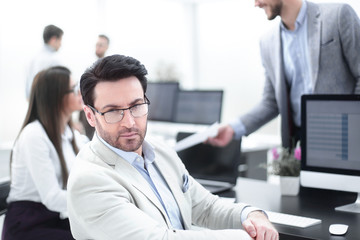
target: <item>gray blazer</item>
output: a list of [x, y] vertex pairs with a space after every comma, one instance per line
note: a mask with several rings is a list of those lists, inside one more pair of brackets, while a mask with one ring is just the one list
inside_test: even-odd
[[[310, 59], [310, 63], [314, 94], [320, 94], [324, 93], [335, 94], [360, 94], [360, 22], [358, 17], [352, 8], [346, 4], [315, 4], [307, 1], [308, 33], [308, 46]], [[281, 131], [282, 143], [284, 147], [289, 147], [291, 140], [289, 129], [290, 124], [292, 124], [292, 118], [289, 103], [288, 105], [287, 88], [282, 59], [282, 49], [281, 42], [280, 25], [262, 37], [260, 42], [260, 46], [262, 61], [265, 71], [266, 78], [263, 95], [261, 102], [248, 113], [240, 118], [249, 134], [253, 132], [274, 118], [279, 114], [281, 115]]]
[[[148, 139], [155, 151], [155, 162], [169, 187], [179, 207], [184, 226], [187, 231], [173, 229], [167, 215], [160, 202], [147, 182], [134, 167], [102, 143], [96, 134], [92, 141], [81, 149], [72, 168], [68, 183], [68, 211], [72, 234], [77, 239], [99, 239], [103, 240], [126, 239], [132, 240], [149, 239], [197, 240], [202, 239], [210, 240], [221, 239], [233, 240], [238, 239], [250, 240], [249, 235], [241, 229], [240, 214], [246, 205], [241, 203], [235, 204], [229, 204], [206, 190], [190, 176], [174, 150], [154, 139]], [[192, 224], [211, 229], [227, 229], [225, 230], [193, 230]]]

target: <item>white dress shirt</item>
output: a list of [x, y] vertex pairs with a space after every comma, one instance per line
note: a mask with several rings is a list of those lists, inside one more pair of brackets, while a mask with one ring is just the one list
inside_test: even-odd
[[32, 60], [30, 64], [26, 78], [25, 89], [26, 99], [29, 99], [31, 90], [32, 83], [34, 78], [37, 73], [47, 68], [59, 65], [64, 65], [63, 61], [61, 59], [58, 54], [58, 53], [55, 49], [50, 46], [46, 44], [42, 47], [42, 48]]
[[[16, 201], [29, 201], [40, 202], [46, 206], [51, 211], [59, 212], [62, 219], [67, 217], [66, 191], [63, 186], [60, 162], [54, 146], [48, 137], [44, 129], [37, 119], [27, 125], [22, 131], [14, 146], [11, 167], [11, 187], [7, 202], [10, 203]], [[69, 173], [75, 158], [75, 154], [72, 147], [71, 142], [73, 135], [68, 125], [62, 137], [62, 143], [63, 153]], [[79, 148], [84, 145], [86, 141], [88, 141], [87, 137], [75, 132], [76, 143]]]

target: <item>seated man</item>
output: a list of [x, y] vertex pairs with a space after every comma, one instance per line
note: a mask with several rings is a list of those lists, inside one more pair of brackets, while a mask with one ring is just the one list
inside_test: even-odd
[[[68, 208], [72, 234], [77, 239], [95, 239], [99, 240], [130, 239], [186, 239], [250, 239], [249, 235], [257, 240], [268, 239], [278, 239], [278, 233], [269, 221], [263, 211], [244, 204], [230, 204], [211, 194], [190, 176], [174, 150], [154, 139], [146, 138], [148, 106], [150, 103], [146, 96], [147, 81], [146, 76], [148, 70], [136, 59], [120, 55], [107, 56], [99, 61], [82, 75], [80, 83], [86, 117], [90, 125], [96, 128], [96, 136], [78, 155], [68, 181]], [[192, 225], [203, 226], [204, 230], [194, 230]]]

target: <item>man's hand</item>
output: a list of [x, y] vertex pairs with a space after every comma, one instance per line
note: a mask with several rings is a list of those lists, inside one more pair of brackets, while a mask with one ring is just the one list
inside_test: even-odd
[[264, 213], [260, 211], [254, 211], [249, 214], [247, 220], [244, 221], [242, 225], [247, 233], [252, 237], [257, 240], [277, 240], [279, 239], [279, 235], [277, 231], [274, 227], [270, 222]]
[[214, 146], [224, 147], [225, 146], [232, 140], [234, 135], [234, 131], [230, 125], [226, 125], [219, 127], [217, 136], [216, 136], [212, 138], [208, 138], [206, 142], [208, 144], [210, 144]]

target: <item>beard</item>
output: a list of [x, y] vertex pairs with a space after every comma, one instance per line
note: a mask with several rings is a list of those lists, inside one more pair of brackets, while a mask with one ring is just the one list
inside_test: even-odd
[[[140, 129], [136, 128], [125, 128], [120, 131], [116, 132], [116, 134], [113, 134], [104, 130], [96, 118], [97, 126], [97, 132], [101, 138], [107, 142], [109, 144], [114, 147], [127, 152], [134, 152], [139, 149], [142, 145], [146, 132], [147, 126], [142, 132]], [[127, 133], [130, 133], [135, 134], [129, 139], [123, 138], [122, 135]]]

